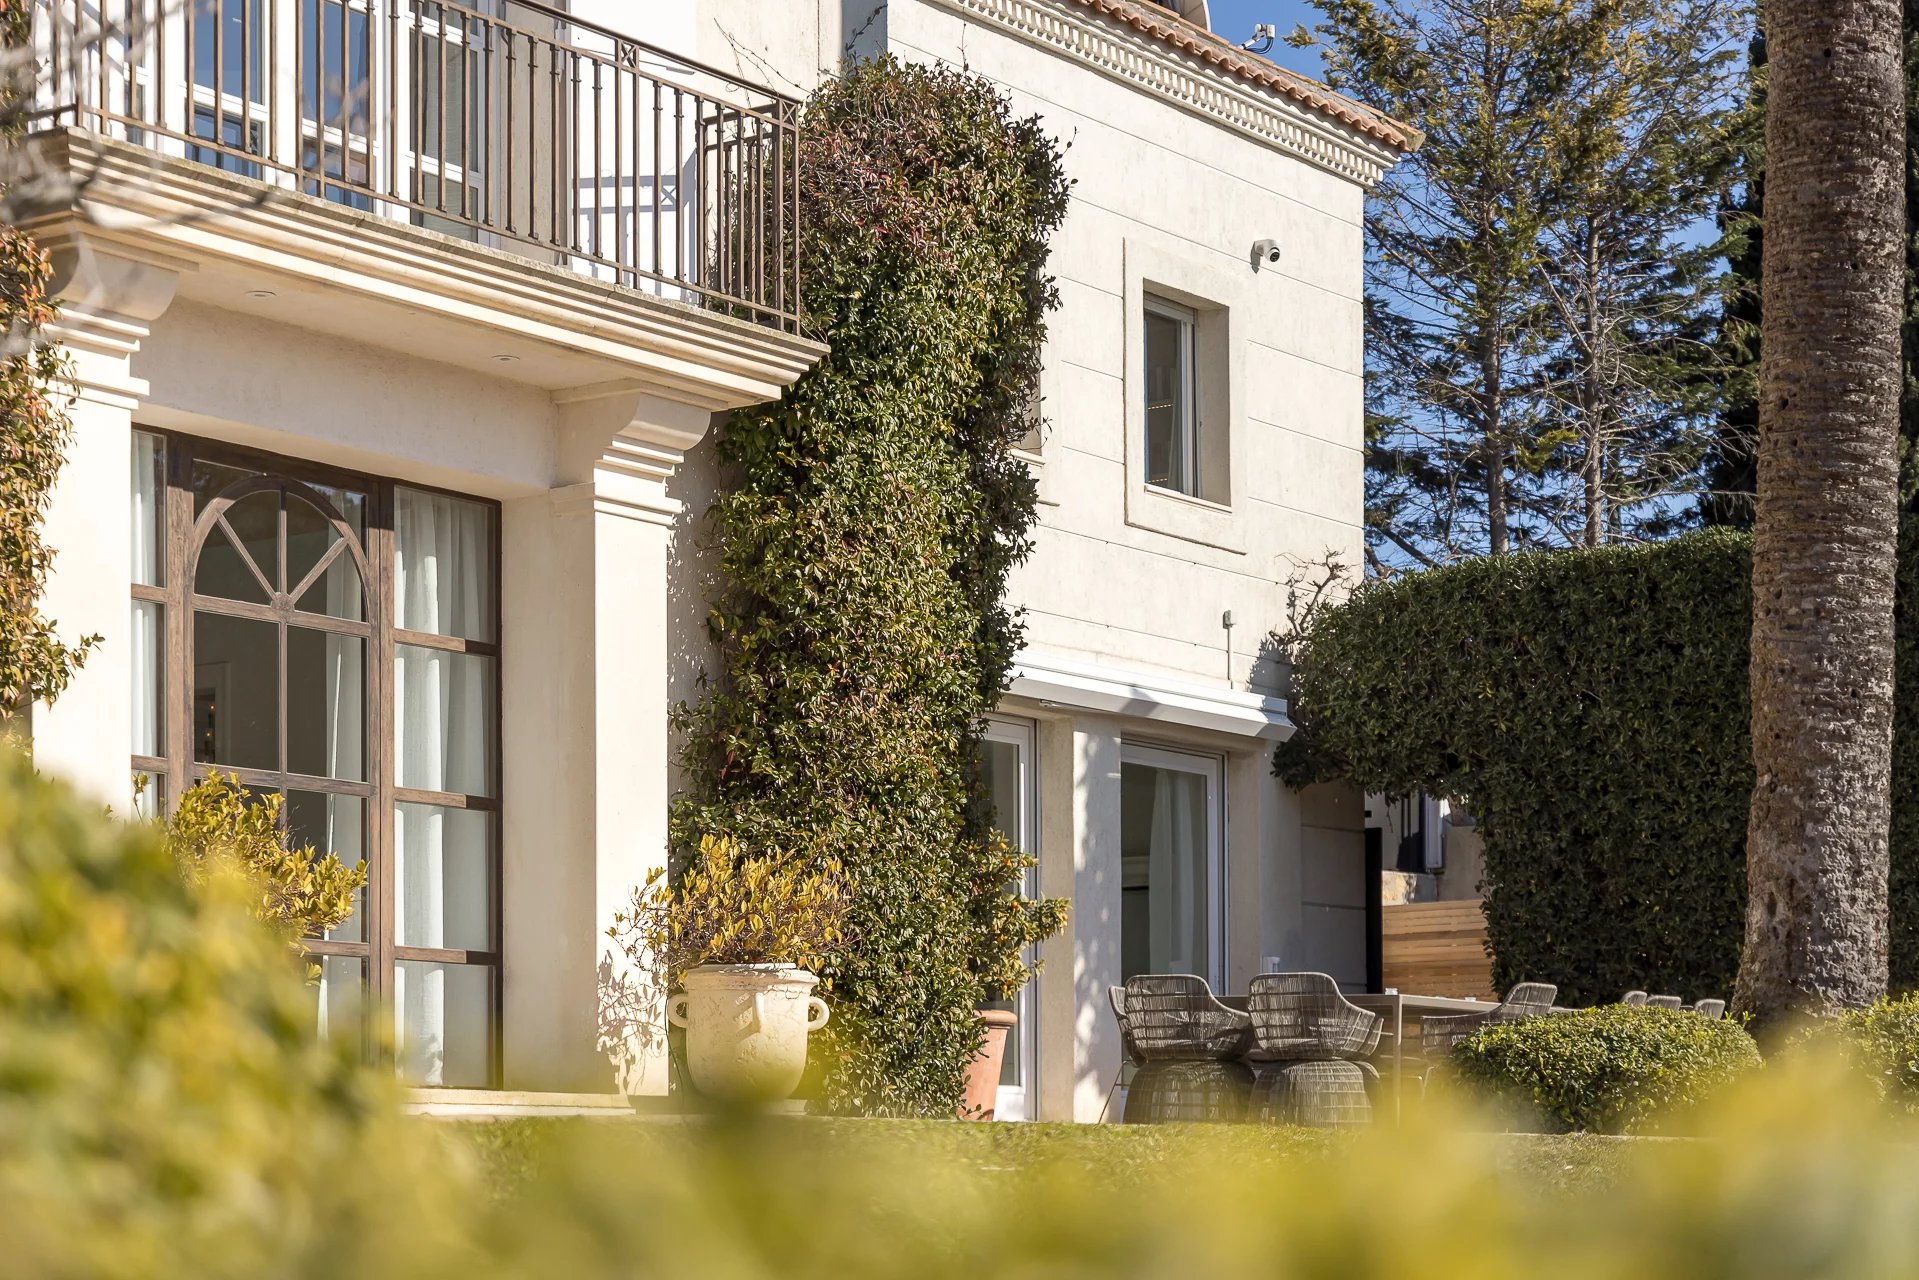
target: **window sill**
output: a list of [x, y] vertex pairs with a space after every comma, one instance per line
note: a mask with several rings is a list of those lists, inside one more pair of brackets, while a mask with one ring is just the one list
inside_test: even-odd
[[1200, 509], [1224, 514], [1230, 516], [1234, 509], [1228, 504], [1219, 502], [1186, 492], [1150, 484], [1144, 486], [1147, 493], [1155, 497], [1188, 504]]
[[1036, 501], [1039, 505], [1056, 507], [1060, 505], [1058, 498], [1053, 495], [1045, 458], [1040, 452], [1017, 447], [1011, 449], [1014, 457], [1026, 465], [1035, 481]]
[[1238, 555], [1246, 554], [1243, 531], [1232, 506], [1150, 485], [1135, 485], [1128, 488], [1125, 518], [1128, 525]]

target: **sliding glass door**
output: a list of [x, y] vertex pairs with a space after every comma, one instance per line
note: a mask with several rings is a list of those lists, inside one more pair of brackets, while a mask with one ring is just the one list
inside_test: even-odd
[[1222, 788], [1220, 758], [1126, 743], [1122, 753], [1121, 790], [1122, 908], [1121, 951], [1123, 979], [1144, 973], [1193, 973], [1218, 986], [1223, 978]]
[[[1031, 721], [995, 717], [990, 720], [981, 748], [983, 774], [996, 811], [995, 825], [1011, 844], [1029, 852], [1037, 850], [1034, 757], [1035, 729]], [[995, 1113], [996, 1120], [1027, 1120], [1035, 1118], [1033, 1108], [1036, 1055], [1035, 995], [1031, 982], [1015, 999], [992, 1006], [1013, 1011], [1018, 1021], [1008, 1034]], [[1021, 891], [1029, 895], [1037, 894], [1036, 873], [1030, 871]]]

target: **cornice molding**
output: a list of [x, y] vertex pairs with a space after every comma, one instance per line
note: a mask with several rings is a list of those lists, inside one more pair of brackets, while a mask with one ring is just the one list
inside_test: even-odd
[[1073, 12], [1055, 0], [927, 0], [940, 7], [1091, 66], [1113, 78], [1218, 123], [1281, 152], [1370, 188], [1402, 155], [1404, 150], [1276, 91], [1268, 91], [1140, 31]]
[[1290, 738], [1294, 728], [1284, 698], [1226, 688], [1210, 687], [1146, 672], [1071, 659], [1026, 648], [1016, 656], [1009, 692], [1013, 695], [1057, 706], [1266, 740]]

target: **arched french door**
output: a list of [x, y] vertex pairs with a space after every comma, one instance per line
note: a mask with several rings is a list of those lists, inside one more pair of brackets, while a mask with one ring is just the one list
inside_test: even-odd
[[[254, 791], [279, 793], [290, 831], [349, 864], [367, 857], [380, 743], [369, 738], [380, 672], [369, 661], [376, 619], [366, 546], [371, 493], [203, 463], [195, 471], [191, 619], [185, 630], [185, 667], [191, 674], [192, 782], [214, 769], [233, 774]], [[366, 990], [373, 960], [365, 888], [352, 918], [313, 944], [321, 975], [316, 1001], [317, 1031], [326, 1037], [365, 1037]]]
[[[490, 503], [180, 437], [140, 432], [134, 442], [135, 770], [152, 778], [153, 808], [171, 807], [185, 789], [214, 770], [235, 775], [252, 791], [282, 795], [282, 813], [293, 838], [349, 862], [365, 859], [370, 877], [351, 920], [308, 946], [323, 970], [314, 1007], [321, 1035], [392, 1045], [403, 1077], [430, 1086], [496, 1083], [499, 944], [497, 507]], [[391, 1035], [369, 1036], [374, 1009], [391, 1012]]]

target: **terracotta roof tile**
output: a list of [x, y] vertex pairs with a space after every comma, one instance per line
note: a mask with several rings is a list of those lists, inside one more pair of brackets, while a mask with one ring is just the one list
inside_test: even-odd
[[1203, 28], [1148, 0], [1069, 0], [1083, 8], [1108, 16], [1174, 47], [1205, 60], [1234, 77], [1273, 90], [1331, 116], [1368, 135], [1404, 151], [1414, 151], [1425, 139], [1420, 131], [1338, 93], [1317, 82], [1241, 50]]

